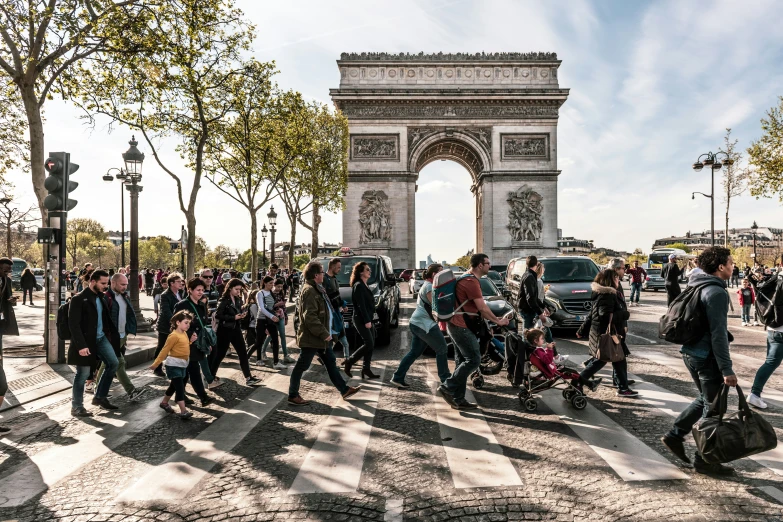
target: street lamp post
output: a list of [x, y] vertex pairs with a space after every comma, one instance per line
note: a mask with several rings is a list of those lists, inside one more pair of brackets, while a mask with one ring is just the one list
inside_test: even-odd
[[99, 259], [99, 268], [103, 268], [102, 265], [102, 251], [107, 247], [104, 245], [95, 245], [94, 248], [98, 251]]
[[267, 215], [268, 219], [269, 219], [271, 236], [270, 250], [271, 264], [275, 264], [275, 243], [276, 221], [277, 215], [274, 210], [273, 205]]
[[[120, 181], [121, 203], [121, 266], [126, 267], [125, 244], [125, 232], [124, 209], [124, 187], [127, 176], [123, 168], [110, 168], [103, 177], [103, 180], [107, 182], [112, 182], [116, 176], [116, 180]], [[116, 175], [112, 177], [111, 171], [117, 171]]]
[[[262, 268], [266, 269], [266, 239], [268, 231], [265, 224], [264, 224], [261, 230], [262, 238], [263, 242], [262, 257]], [[253, 277], [257, 277], [256, 273]]]
[[756, 222], [754, 221], [751, 227], [753, 238], [753, 250], [754, 268], [757, 264], [757, 234], [758, 226]]
[[130, 272], [128, 276], [131, 302], [136, 314], [138, 332], [145, 332], [150, 330], [149, 325], [141, 313], [139, 302], [139, 282], [138, 249], [139, 234], [138, 227], [138, 196], [144, 187], [139, 185], [142, 179], [142, 166], [145, 155], [137, 147], [138, 143], [132, 135], [130, 147], [122, 156], [125, 163], [125, 170], [126, 176], [125, 185], [130, 195], [131, 218], [130, 259]]
[[[711, 246], [715, 247], [714, 208], [715, 195], [714, 188], [714, 174], [716, 170], [720, 170], [724, 165], [729, 166], [735, 162], [726, 152], [720, 151], [716, 153], [709, 152], [699, 156], [697, 160], [692, 166], [693, 170], [699, 172], [704, 167], [710, 167], [711, 171], [711, 191], [710, 195], [705, 194], [700, 192], [696, 192], [692, 193], [692, 199], [695, 199], [695, 193], [698, 193], [711, 199]], [[723, 160], [720, 159], [719, 156], [723, 156]]]

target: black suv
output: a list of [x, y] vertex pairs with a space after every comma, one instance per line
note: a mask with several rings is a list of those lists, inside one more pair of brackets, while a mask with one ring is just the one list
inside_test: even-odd
[[[367, 283], [374, 296], [376, 309], [373, 321], [377, 334], [377, 345], [386, 347], [390, 342], [391, 328], [397, 328], [399, 324], [400, 302], [400, 291], [397, 284], [400, 280], [394, 272], [391, 260], [388, 256], [347, 255], [339, 256], [342, 264], [341, 271], [337, 276], [340, 287], [340, 294], [346, 305], [343, 312], [343, 317], [349, 342], [352, 346], [362, 343], [352, 324], [352, 291], [349, 285], [351, 273], [355, 265], [360, 262], [367, 262], [373, 273]], [[324, 271], [328, 270], [328, 263], [334, 257], [324, 257], [315, 259], [322, 264]], [[294, 314], [294, 328], [298, 329], [298, 314]]]

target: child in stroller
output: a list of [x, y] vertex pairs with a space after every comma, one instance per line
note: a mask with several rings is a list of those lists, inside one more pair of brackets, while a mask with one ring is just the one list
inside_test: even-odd
[[495, 327], [488, 321], [484, 320], [478, 337], [481, 354], [481, 359], [479, 368], [470, 375], [471, 382], [474, 388], [480, 389], [485, 385], [484, 375], [495, 375], [501, 373], [506, 361], [504, 343], [495, 336], [495, 330], [501, 333], [506, 329], [502, 327]]
[[[544, 331], [536, 329], [530, 329], [525, 332], [523, 336], [513, 333], [507, 333], [505, 346], [508, 365], [508, 377], [513, 386], [520, 386], [519, 399], [527, 411], [535, 411], [538, 407], [533, 394], [552, 388], [563, 388], [562, 394], [565, 400], [570, 402], [574, 408], [581, 410], [585, 408], [587, 403], [579, 378], [578, 372], [555, 362], [553, 350], [547, 348], [544, 343]], [[540, 373], [535, 374], [532, 372], [537, 369]]]

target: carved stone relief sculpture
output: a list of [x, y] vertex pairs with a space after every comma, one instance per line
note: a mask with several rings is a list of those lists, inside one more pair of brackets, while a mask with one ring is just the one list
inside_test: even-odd
[[375, 161], [380, 160], [388, 160], [395, 161], [399, 160], [399, 135], [395, 134], [387, 135], [365, 135], [359, 134], [350, 136], [350, 157], [351, 161], [371, 160]]
[[548, 159], [549, 155], [548, 144], [548, 135], [501, 135], [501, 149], [502, 159], [506, 160], [511, 159]]
[[512, 242], [518, 243], [523, 242], [540, 242], [542, 229], [542, 196], [538, 193], [534, 191], [527, 185], [524, 185], [517, 190], [508, 193], [509, 213], [509, 221], [508, 228], [511, 234]]
[[382, 191], [369, 190], [364, 192], [361, 203], [359, 207], [359, 215], [360, 231], [359, 244], [365, 244], [375, 242], [387, 242], [391, 240], [392, 231], [391, 212], [387, 195]]

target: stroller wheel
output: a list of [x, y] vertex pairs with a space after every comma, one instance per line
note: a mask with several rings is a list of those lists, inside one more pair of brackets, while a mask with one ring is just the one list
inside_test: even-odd
[[562, 395], [565, 400], [570, 402], [575, 393], [575, 391], [569, 388], [563, 390]]
[[575, 394], [570, 400], [573, 407], [578, 410], [583, 410], [587, 404], [587, 400], [585, 396], [580, 394]]
[[518, 396], [521, 402], [523, 402], [530, 397], [530, 394], [528, 390], [524, 388], [521, 388], [519, 392]]
[[479, 375], [479, 376], [473, 378], [472, 383], [473, 387], [477, 389], [480, 389], [484, 387], [485, 381], [483, 376]]
[[524, 406], [527, 411], [532, 411], [530, 412], [537, 410], [537, 403], [535, 399], [533, 398], [529, 398], [524, 401]]

